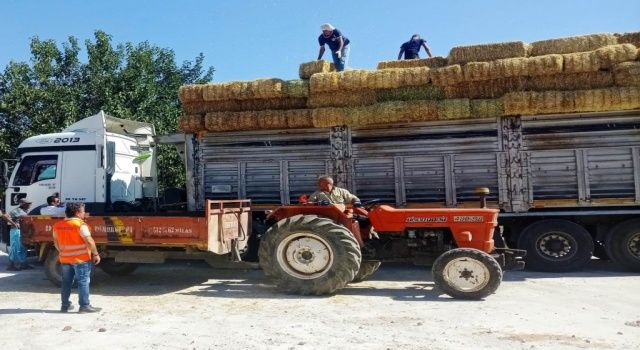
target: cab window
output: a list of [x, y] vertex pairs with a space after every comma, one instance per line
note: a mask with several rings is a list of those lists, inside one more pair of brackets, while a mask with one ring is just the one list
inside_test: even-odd
[[12, 186], [27, 186], [39, 181], [47, 180], [56, 178], [57, 170], [57, 155], [40, 155], [36, 156], [25, 156], [20, 163]]

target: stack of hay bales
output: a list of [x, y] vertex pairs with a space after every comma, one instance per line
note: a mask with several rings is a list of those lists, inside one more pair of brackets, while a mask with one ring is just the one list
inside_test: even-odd
[[324, 60], [301, 64], [299, 71], [300, 80], [263, 79], [254, 81], [182, 86], [179, 93], [184, 115], [180, 120], [180, 129], [188, 133], [263, 129], [320, 128], [344, 125], [359, 126], [441, 120], [502, 117], [541, 114], [624, 110], [640, 108], [640, 33], [596, 34], [526, 43], [519, 41], [502, 43], [454, 47], [447, 58], [437, 57], [426, 59], [379, 62], [377, 70], [355, 70], [335, 72], [332, 65]]

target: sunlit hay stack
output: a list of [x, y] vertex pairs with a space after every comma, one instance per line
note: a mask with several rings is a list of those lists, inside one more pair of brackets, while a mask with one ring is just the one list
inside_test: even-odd
[[596, 34], [568, 37], [563, 38], [544, 40], [531, 43], [530, 56], [538, 56], [550, 54], [563, 54], [579, 52], [592, 51], [605, 46], [617, 44], [617, 39], [613, 34], [608, 33]]
[[366, 70], [349, 70], [342, 73], [339, 78], [339, 89], [342, 90], [354, 91], [359, 90], [366, 88], [371, 72]]
[[280, 79], [260, 79], [253, 81], [235, 81], [218, 84], [208, 84], [203, 86], [203, 99], [206, 101], [215, 101], [231, 99], [236, 99], [240, 100], [247, 99], [260, 99], [284, 97], [283, 88], [283, 81]]
[[498, 98], [509, 92], [516, 91], [521, 91], [525, 89], [527, 77], [513, 77], [509, 78], [505, 78], [482, 81], [464, 82], [454, 85], [444, 87], [445, 97], [448, 98], [462, 98], [483, 99]]
[[563, 74], [540, 76], [530, 78], [525, 80], [522, 90], [540, 91], [549, 90], [561, 90], [565, 91], [570, 90], [597, 89], [611, 87], [614, 85], [613, 76], [611, 72], [605, 71], [596, 71], [594, 72], [588, 72], [568, 74]]
[[463, 64], [469, 62], [474, 62], [491, 61], [505, 58], [526, 57], [528, 52], [528, 44], [521, 41], [517, 41], [515, 42], [509, 42], [455, 47], [450, 50], [448, 60], [449, 64]]
[[557, 113], [590, 112], [624, 110], [640, 108], [640, 88], [634, 87], [613, 87], [615, 88], [569, 91], [520, 92], [509, 93], [503, 97], [506, 115], [529, 115]]
[[341, 73], [337, 72], [331, 72], [329, 73], [317, 73], [312, 75], [309, 81], [310, 85], [310, 94], [311, 96], [316, 93], [338, 91], [340, 88], [339, 84]]
[[183, 113], [188, 114], [197, 114], [210, 112], [225, 111], [265, 110], [269, 109], [278, 110], [294, 109], [305, 108], [307, 105], [307, 98], [274, 98], [272, 99], [260, 99], [238, 100], [225, 100], [213, 101], [191, 102], [183, 104], [182, 109]]
[[558, 74], [562, 72], [563, 64], [563, 60], [561, 55], [547, 55], [543, 56], [528, 58], [513, 58], [501, 59], [489, 62], [470, 62], [462, 67], [465, 82], [466, 81], [480, 81], [494, 79], [522, 76], [532, 76]]
[[448, 86], [457, 84], [463, 81], [464, 79], [461, 66], [457, 64], [439, 68], [431, 69], [429, 73], [433, 85], [440, 86]]
[[238, 131], [264, 129], [283, 129], [306, 128], [313, 127], [311, 116], [311, 111], [306, 109], [299, 110], [285, 110], [275, 111], [271, 110], [259, 111], [225, 112], [211, 112], [206, 114], [205, 121], [206, 130], [214, 132], [217, 131]]
[[430, 75], [430, 69], [427, 67], [416, 67], [412, 68], [401, 68], [387, 69], [371, 71], [365, 84], [363, 87], [370, 89], [385, 89], [398, 88], [404, 86], [410, 86], [425, 85], [429, 83]]
[[448, 60], [446, 57], [438, 56], [433, 57], [424, 59], [399, 60], [389, 61], [382, 61], [377, 64], [377, 69], [404, 68], [424, 67], [433, 68], [438, 68], [443, 67], [448, 65]]
[[562, 55], [564, 58], [564, 72], [568, 73], [589, 72], [597, 71], [603, 69], [608, 69], [619, 63], [635, 60], [638, 56], [638, 50], [634, 45], [628, 44], [620, 44], [616, 45], [611, 45], [591, 51], [567, 54]]
[[370, 71], [362, 70], [352, 70], [339, 73], [322, 73], [314, 74], [310, 80], [310, 95], [312, 99], [315, 94], [332, 92], [357, 91], [372, 89], [397, 88], [403, 86], [426, 85], [429, 81], [429, 76], [430, 69], [427, 67], [417, 67], [413, 68], [396, 68]]
[[330, 127], [346, 125], [346, 121], [349, 117], [349, 111], [344, 108], [334, 108], [330, 107], [328, 108], [316, 108], [311, 110], [311, 114], [312, 122], [313, 126], [317, 128], [328, 128]]
[[370, 91], [351, 91], [347, 93], [333, 92], [314, 93], [308, 98], [307, 106], [311, 108], [328, 107], [335, 107], [358, 106], [368, 105], [376, 103], [376, 95]]
[[283, 83], [282, 90], [283, 94], [288, 97], [301, 98], [305, 98], [309, 96], [309, 80], [288, 80]]
[[476, 118], [490, 118], [499, 117], [504, 115], [504, 105], [501, 99], [471, 99], [470, 102], [471, 117]]
[[199, 101], [203, 101], [203, 85], [199, 84], [194, 85], [184, 85], [180, 87], [178, 93], [181, 103], [195, 102]]
[[406, 86], [393, 89], [379, 89], [375, 91], [375, 98], [377, 102], [400, 101], [425, 100], [435, 100], [444, 98], [444, 89], [430, 85], [422, 85], [420, 86]]
[[335, 67], [334, 64], [327, 61], [321, 60], [312, 61], [300, 64], [299, 69], [299, 77], [302, 79], [309, 79], [313, 74], [320, 73], [325, 73], [335, 71]]
[[640, 32], [631, 32], [629, 33], [625, 33], [615, 34], [616, 37], [619, 44], [624, 44], [626, 43], [635, 45], [638, 48], [640, 48]]
[[640, 61], [635, 61], [633, 62], [626, 62], [618, 64], [613, 67], [613, 72], [615, 84], [619, 86], [640, 86]]
[[197, 133], [206, 130], [205, 126], [204, 115], [184, 115], [179, 117], [178, 126], [179, 130], [185, 133]]

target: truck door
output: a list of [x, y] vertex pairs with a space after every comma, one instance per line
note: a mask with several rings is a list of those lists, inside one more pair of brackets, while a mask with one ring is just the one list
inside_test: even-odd
[[64, 156], [62, 162], [62, 168], [65, 169], [65, 173], [60, 182], [60, 198], [62, 202], [80, 202], [91, 203], [96, 202], [96, 171], [98, 166], [98, 162], [96, 158], [96, 150], [90, 150], [82, 151], [74, 150], [64, 152]]
[[7, 211], [17, 207], [19, 199], [26, 198], [33, 202], [33, 209], [46, 204], [46, 198], [60, 191], [60, 179], [61, 177], [59, 164], [61, 164], [61, 153], [52, 153], [48, 154], [41, 154], [27, 155], [22, 158], [15, 170], [6, 193]]

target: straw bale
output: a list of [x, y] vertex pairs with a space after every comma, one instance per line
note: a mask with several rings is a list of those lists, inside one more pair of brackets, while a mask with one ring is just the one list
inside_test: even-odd
[[311, 108], [326, 107], [364, 106], [376, 103], [376, 95], [370, 91], [354, 91], [350, 92], [338, 92], [316, 93], [312, 94], [308, 99], [307, 106]]
[[615, 84], [619, 86], [640, 86], [640, 61], [635, 61], [633, 62], [626, 62], [618, 64], [613, 67], [613, 72]]
[[471, 116], [475, 118], [492, 118], [502, 116], [504, 115], [504, 105], [501, 99], [474, 99], [470, 101]]
[[300, 64], [299, 69], [299, 77], [302, 79], [309, 79], [313, 74], [320, 73], [325, 73], [335, 71], [335, 67], [334, 64], [327, 61], [321, 60], [312, 61]]
[[203, 101], [203, 85], [197, 84], [195, 85], [185, 85], [180, 87], [178, 93], [181, 103], [193, 102], [198, 101]]
[[359, 90], [366, 88], [369, 80], [369, 76], [372, 72], [365, 70], [349, 70], [344, 72], [340, 75], [338, 87], [342, 90], [348, 90], [352, 91]]
[[619, 63], [635, 60], [638, 56], [638, 49], [634, 45], [630, 44], [620, 44], [618, 45], [612, 45], [601, 48], [596, 50], [596, 54], [600, 60], [600, 64], [601, 68], [610, 68]]
[[380, 89], [375, 91], [375, 98], [377, 102], [398, 101], [425, 100], [444, 99], [444, 89], [430, 85], [423, 85], [421, 86], [408, 86], [392, 89]]
[[444, 87], [445, 97], [448, 98], [470, 98], [475, 99], [498, 98], [509, 92], [524, 90], [526, 85], [527, 77], [513, 77], [509, 78], [504, 78], [488, 80], [484, 81], [464, 82], [454, 85]]
[[204, 116], [199, 114], [195, 115], [184, 115], [179, 117], [178, 124], [178, 129], [185, 133], [195, 133], [206, 130], [205, 125]]
[[283, 83], [283, 94], [289, 97], [309, 97], [309, 80], [288, 80]]
[[304, 128], [313, 127], [310, 110], [302, 109], [303, 110], [275, 110], [253, 111], [229, 112], [211, 112], [206, 114], [205, 121], [206, 129], [210, 131], [235, 131], [248, 130], [271, 129], [281, 129]]
[[220, 111], [234, 111], [257, 110], [265, 110], [269, 109], [278, 110], [306, 108], [307, 102], [307, 98], [274, 98], [272, 99], [260, 99], [238, 100], [229, 100], [211, 101], [193, 102], [182, 104], [182, 110], [184, 114], [195, 114]]
[[473, 62], [492, 61], [497, 59], [519, 57], [526, 57], [528, 50], [528, 44], [521, 41], [516, 41], [514, 42], [510, 42], [465, 46], [461, 46], [452, 48], [449, 54], [449, 64], [463, 64], [469, 62]]
[[539, 41], [531, 43], [531, 47], [530, 56], [538, 56], [550, 54], [563, 54], [579, 52], [592, 51], [604, 46], [617, 44], [617, 39], [612, 33], [605, 33], [601, 34], [594, 34], [553, 39]]
[[564, 67], [563, 69], [565, 73], [592, 72], [599, 70], [601, 66], [601, 62], [598, 56], [595, 51], [590, 51], [586, 52], [583, 52], [566, 54], [562, 55], [564, 62]]
[[431, 69], [429, 73], [432, 83], [437, 86], [446, 86], [458, 84], [464, 80], [464, 78], [461, 66], [458, 64], [454, 64], [456, 65], [452, 65], [440, 68]]
[[203, 99], [206, 101], [214, 101], [232, 99], [245, 99], [272, 98], [283, 97], [283, 81], [279, 79], [261, 79], [253, 81], [235, 81], [218, 84], [207, 84], [203, 86]]
[[598, 71], [594, 72], [588, 72], [568, 74], [549, 75], [543, 76], [533, 77], [526, 79], [523, 86], [523, 90], [543, 91], [546, 90], [568, 90], [595, 89], [604, 88], [613, 86], [614, 82], [612, 73], [607, 71]]
[[628, 33], [616, 33], [615, 35], [619, 44], [624, 44], [626, 43], [635, 45], [638, 48], [640, 48], [640, 32], [632, 32]]
[[520, 115], [524, 114], [529, 115], [555, 113], [590, 112], [635, 109], [640, 108], [640, 88], [636, 87], [613, 87], [615, 88], [568, 91], [523, 92], [516, 92], [505, 95], [503, 99], [506, 115]]
[[527, 76], [533, 76], [548, 75], [557, 74], [561, 73], [563, 69], [563, 59], [562, 55], [556, 54], [550, 54], [541, 56], [529, 58], [526, 60], [527, 64]]
[[377, 69], [402, 68], [427, 67], [430, 68], [438, 68], [443, 67], [448, 65], [448, 61], [446, 57], [438, 56], [433, 57], [424, 59], [399, 60], [389, 61], [382, 61], [377, 64]]
[[346, 125], [346, 121], [349, 117], [347, 109], [343, 108], [317, 108], [312, 110], [311, 109], [311, 114], [312, 122], [313, 126], [317, 128], [326, 128], [330, 127]]
[[460, 99], [446, 99], [438, 102], [438, 119], [458, 119], [469, 118], [471, 115], [471, 111], [470, 100], [466, 98]]
[[329, 73], [317, 73], [312, 75], [310, 79], [310, 92], [312, 96], [315, 93], [336, 91], [340, 89], [340, 82], [341, 72], [331, 72]]

